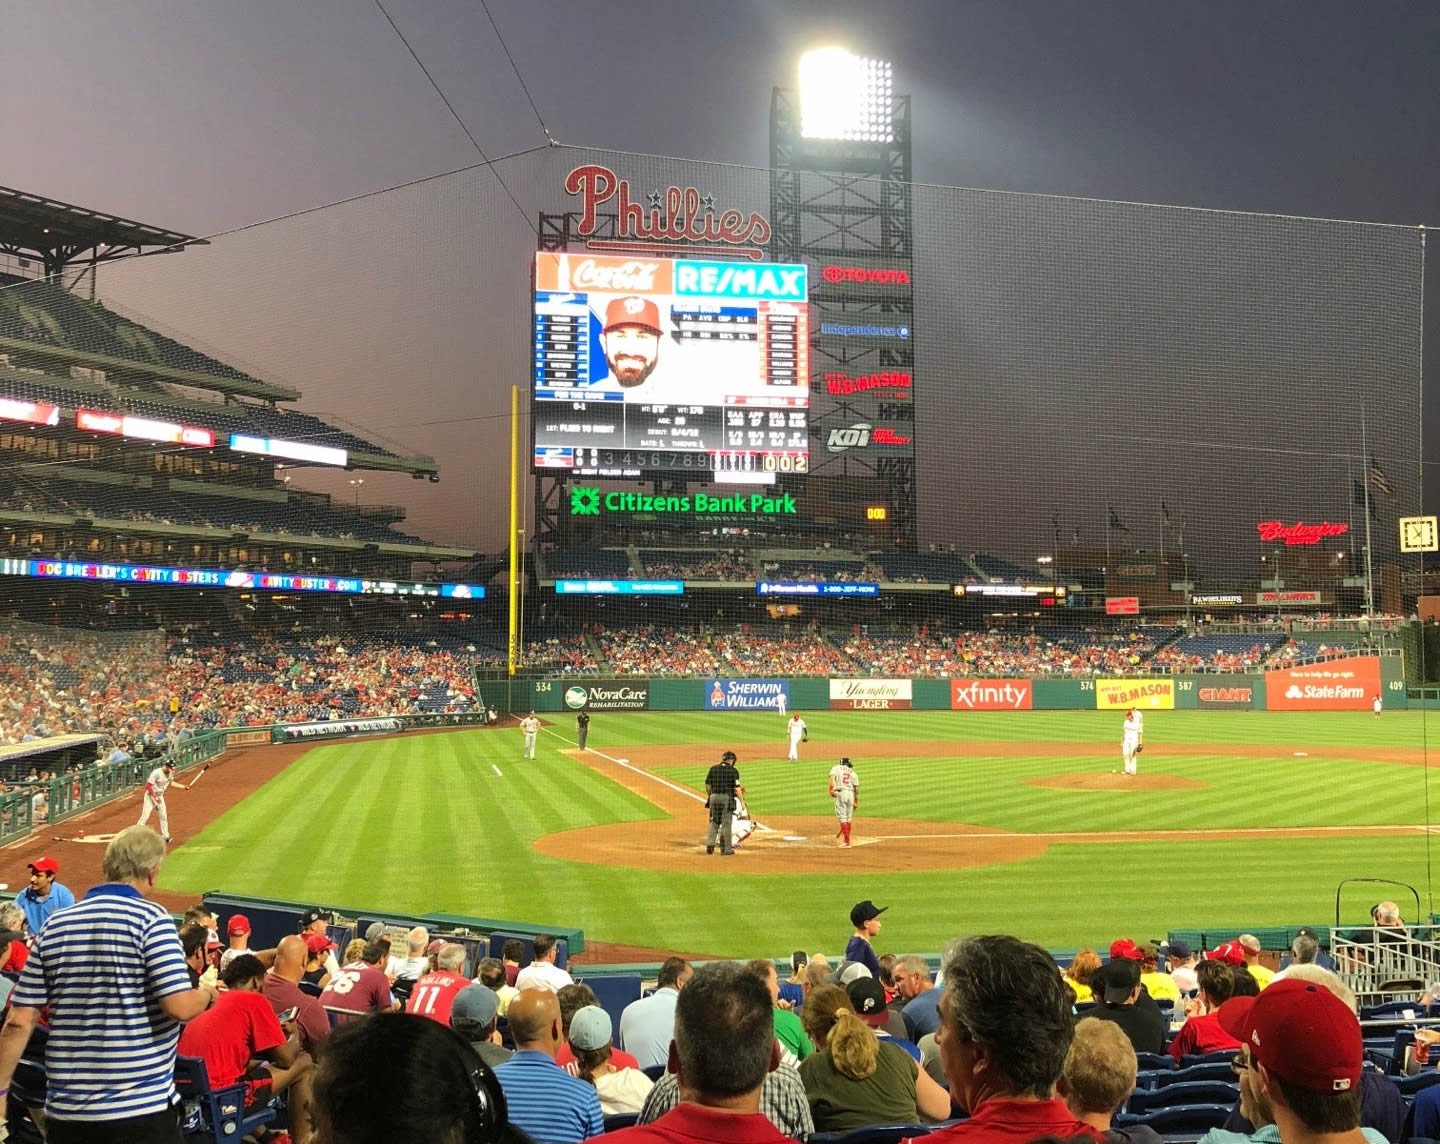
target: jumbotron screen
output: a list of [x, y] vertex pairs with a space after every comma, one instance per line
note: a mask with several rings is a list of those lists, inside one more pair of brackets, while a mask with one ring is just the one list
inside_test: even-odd
[[538, 253], [535, 266], [533, 426], [535, 469], [620, 477], [655, 471], [710, 473], [803, 473], [809, 471], [807, 266], [596, 255], [583, 253]]

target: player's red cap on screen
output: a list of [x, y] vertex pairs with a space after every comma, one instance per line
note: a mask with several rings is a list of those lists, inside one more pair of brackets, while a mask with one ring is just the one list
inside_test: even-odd
[[604, 330], [608, 331], [614, 328], [630, 325], [645, 327], [658, 333], [662, 332], [658, 306], [651, 300], [636, 295], [614, 299], [606, 308]]
[[1251, 1055], [1269, 1071], [1306, 1090], [1319, 1093], [1349, 1092], [1359, 1086], [1363, 1065], [1363, 1045], [1359, 1022], [1350, 1007], [1324, 986], [1294, 978], [1275, 982], [1258, 996], [1234, 998], [1225, 1002], [1217, 1012], [1221, 1028], [1250, 1047]]

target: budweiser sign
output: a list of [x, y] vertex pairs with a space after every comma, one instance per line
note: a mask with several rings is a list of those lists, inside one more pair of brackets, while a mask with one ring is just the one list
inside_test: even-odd
[[578, 290], [594, 290], [608, 292], [654, 293], [657, 289], [656, 274], [659, 263], [636, 260], [617, 261], [613, 259], [584, 259], [572, 267], [570, 280], [573, 287]]
[[897, 285], [911, 285], [910, 273], [903, 269], [833, 266], [823, 267], [821, 275], [824, 282], [830, 284]]
[[874, 392], [892, 392], [899, 396], [909, 396], [912, 385], [912, 375], [908, 372], [878, 372], [854, 377], [838, 372], [827, 372], [824, 376], [827, 393], [833, 396], [846, 396]]
[[[668, 186], [633, 198], [630, 182], [600, 164], [587, 164], [570, 170], [564, 181], [565, 192], [582, 200], [578, 230], [588, 245], [598, 249], [627, 249], [638, 243], [663, 243], [689, 245], [708, 244], [744, 248], [758, 258], [771, 236], [771, 225], [762, 213], [716, 208], [714, 196], [693, 187]], [[596, 239], [601, 207], [612, 206], [616, 219], [613, 239]]]
[[1256, 527], [1260, 542], [1267, 543], [1282, 541], [1288, 546], [1313, 546], [1328, 538], [1345, 535], [1349, 530], [1349, 524], [1324, 521], [1319, 523], [1307, 523], [1299, 520], [1291, 525], [1277, 520], [1257, 522]]

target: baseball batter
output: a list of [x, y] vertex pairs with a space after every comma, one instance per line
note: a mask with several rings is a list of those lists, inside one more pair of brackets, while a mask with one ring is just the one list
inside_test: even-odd
[[182, 790], [189, 789], [187, 785], [173, 778], [173, 765], [167, 761], [152, 771], [147, 778], [142, 801], [142, 811], [137, 825], [145, 826], [153, 811], [157, 812], [160, 829], [166, 843], [172, 842], [172, 838], [168, 826], [168, 816], [165, 795], [166, 791], [172, 784]]
[[861, 777], [853, 770], [853, 763], [849, 757], [844, 757], [829, 771], [828, 782], [829, 794], [833, 801], [835, 814], [840, 825], [841, 846], [851, 847], [853, 813], [858, 807], [858, 795]]
[[1127, 713], [1124, 721], [1122, 740], [1122, 759], [1125, 774], [1133, 776], [1138, 773], [1137, 760], [1143, 741], [1143, 715], [1137, 708], [1131, 708]]
[[797, 713], [792, 716], [787, 725], [788, 739], [789, 744], [788, 759], [794, 762], [798, 760], [798, 748], [801, 742], [808, 740], [808, 728], [801, 716]]
[[536, 744], [538, 732], [540, 728], [540, 722], [532, 710], [530, 713], [519, 722], [524, 738], [523, 759], [536, 759]]

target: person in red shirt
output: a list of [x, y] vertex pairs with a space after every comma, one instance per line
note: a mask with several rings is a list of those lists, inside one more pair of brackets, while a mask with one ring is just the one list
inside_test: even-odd
[[211, 1087], [224, 1088], [243, 1082], [247, 1085], [246, 1107], [254, 1107], [286, 1093], [294, 1139], [309, 1140], [314, 1061], [301, 1048], [293, 1020], [282, 1025], [261, 989], [266, 970], [258, 958], [247, 954], [233, 958], [220, 978], [227, 988], [218, 995], [215, 1005], [186, 1024], [180, 1035], [178, 1055], [203, 1058]]
[[320, 996], [322, 1006], [352, 1013], [368, 1013], [399, 1009], [399, 1004], [393, 1001], [389, 979], [379, 967], [387, 958], [388, 946], [382, 941], [366, 943], [358, 961], [350, 962], [341, 968]]
[[1199, 995], [1185, 1004], [1186, 1020], [1166, 1050], [1178, 1061], [1187, 1054], [1198, 1054], [1237, 1048], [1240, 1042], [1220, 1024], [1218, 1009], [1234, 993], [1234, 978], [1231, 966], [1219, 960], [1207, 959], [1196, 967]]
[[435, 956], [436, 971], [420, 976], [411, 992], [405, 1007], [406, 1012], [427, 1017], [448, 1026], [455, 997], [472, 982], [462, 974], [466, 953], [465, 947], [455, 943], [443, 943]]
[[971, 1114], [969, 1119], [932, 1133], [926, 1143], [1022, 1144], [1040, 1137], [1104, 1139], [1104, 1135], [1080, 1121], [1054, 1093], [1073, 1035], [1073, 993], [1064, 983], [1051, 956], [1040, 947], [1011, 936], [993, 935], [966, 939], [956, 945], [945, 961], [936, 1042], [952, 1099]]

